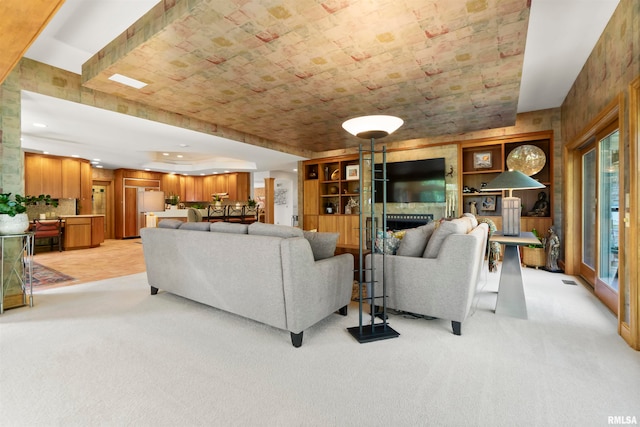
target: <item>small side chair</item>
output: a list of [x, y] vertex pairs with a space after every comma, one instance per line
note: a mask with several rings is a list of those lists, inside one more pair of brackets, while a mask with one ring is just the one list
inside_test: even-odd
[[52, 251], [54, 246], [54, 242], [57, 238], [58, 250], [62, 252], [62, 221], [63, 220], [59, 219], [55, 221], [50, 220], [42, 221], [37, 218], [34, 222], [34, 239], [49, 239], [50, 249]]

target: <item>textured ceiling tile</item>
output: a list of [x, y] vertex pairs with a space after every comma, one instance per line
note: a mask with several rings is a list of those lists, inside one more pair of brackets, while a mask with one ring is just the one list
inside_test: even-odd
[[[154, 9], [154, 15], [143, 19], [157, 30], [156, 34], [147, 34], [137, 47], [117, 44], [101, 53], [105, 63], [114, 64], [101, 70], [97, 60], [87, 65], [86, 87], [111, 93], [118, 92], [125, 98], [152, 105], [287, 145], [318, 151], [356, 146], [360, 142], [345, 133], [340, 126], [344, 119], [362, 114], [390, 114], [402, 117], [406, 124], [392, 138], [411, 139], [477, 129], [495, 125], [510, 125], [514, 123], [528, 15], [527, 0], [388, 0], [329, 0], [325, 1], [303, 0], [177, 1], [175, 6], [164, 12]], [[106, 78], [115, 71], [149, 82], [149, 86], [141, 91], [116, 86]], [[156, 25], [162, 17], [166, 20], [164, 27]], [[141, 32], [136, 30], [130, 37], [136, 39]]]

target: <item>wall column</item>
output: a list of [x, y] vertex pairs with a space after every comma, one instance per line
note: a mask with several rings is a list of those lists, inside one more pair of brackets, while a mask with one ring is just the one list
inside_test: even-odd
[[265, 210], [265, 223], [272, 224], [274, 223], [274, 198], [275, 178], [264, 178], [265, 184], [265, 204], [264, 208]]
[[21, 97], [18, 72], [14, 69], [0, 86], [0, 191], [4, 193], [20, 194], [24, 196], [24, 157], [21, 151]]

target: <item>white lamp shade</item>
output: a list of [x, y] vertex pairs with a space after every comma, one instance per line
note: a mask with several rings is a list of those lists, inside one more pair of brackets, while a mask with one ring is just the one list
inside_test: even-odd
[[363, 116], [350, 119], [344, 122], [342, 126], [345, 130], [355, 136], [366, 139], [375, 138], [381, 138], [387, 136], [397, 130], [404, 122], [403, 120], [394, 116], [382, 115], [372, 115], [368, 116]]

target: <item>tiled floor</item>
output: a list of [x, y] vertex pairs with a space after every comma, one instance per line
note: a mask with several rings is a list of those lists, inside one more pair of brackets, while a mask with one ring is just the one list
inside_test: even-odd
[[75, 278], [76, 280], [45, 287], [41, 286], [38, 290], [59, 286], [66, 286], [143, 272], [145, 268], [141, 239], [106, 240], [99, 247], [93, 248], [58, 252], [58, 251], [47, 252], [47, 248], [43, 249], [37, 248], [33, 261]]

